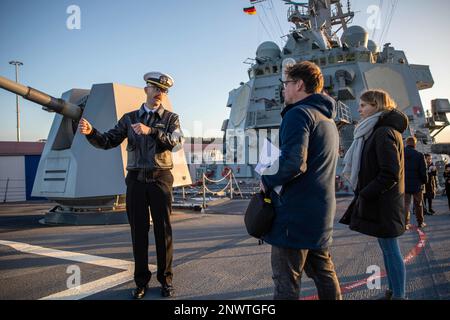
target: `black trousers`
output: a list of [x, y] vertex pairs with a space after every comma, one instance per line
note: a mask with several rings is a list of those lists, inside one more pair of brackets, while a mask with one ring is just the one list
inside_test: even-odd
[[431, 211], [432, 209], [432, 204], [433, 198], [429, 197], [426, 197], [424, 194], [424, 201], [425, 205], [424, 207], [425, 209], [428, 202], [428, 211]]
[[450, 209], [450, 184], [446, 184], [446, 194], [448, 201], [449, 211]]
[[148, 235], [150, 226], [149, 215], [149, 206], [153, 223], [157, 261], [157, 280], [163, 285], [167, 284], [171, 285], [173, 276], [172, 271], [173, 251], [172, 232], [170, 218], [172, 199], [172, 193], [173, 177], [170, 170], [152, 171], [151, 174], [152, 178], [145, 182], [138, 178], [138, 173], [134, 171], [129, 171], [126, 180], [127, 189], [126, 202], [128, 219], [130, 224], [135, 264], [134, 278], [136, 285], [142, 287], [148, 284], [151, 277], [151, 273], [148, 267], [148, 245], [149, 247]]

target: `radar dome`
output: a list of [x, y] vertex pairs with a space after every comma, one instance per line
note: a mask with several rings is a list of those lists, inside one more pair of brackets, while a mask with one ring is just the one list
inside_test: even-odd
[[353, 47], [363, 47], [367, 48], [368, 42], [368, 33], [363, 27], [359, 26], [351, 26], [344, 32], [341, 38], [342, 43], [346, 43], [348, 46]]
[[368, 40], [368, 44], [367, 46], [368, 50], [375, 54], [379, 52], [379, 48], [375, 41], [372, 40]]
[[280, 57], [281, 51], [279, 47], [276, 43], [268, 41], [269, 42], [264, 42], [257, 47], [256, 56], [258, 58], [265, 58], [276, 59]]

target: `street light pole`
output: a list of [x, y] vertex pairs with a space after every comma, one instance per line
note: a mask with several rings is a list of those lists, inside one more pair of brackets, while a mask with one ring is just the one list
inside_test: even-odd
[[[19, 95], [16, 95], [16, 108], [17, 134], [17, 142], [20, 142], [20, 118], [19, 99]], [[18, 67], [23, 65], [23, 63], [19, 61], [11, 61], [8, 63], [15, 66], [16, 82], [17, 84], [18, 82]]]

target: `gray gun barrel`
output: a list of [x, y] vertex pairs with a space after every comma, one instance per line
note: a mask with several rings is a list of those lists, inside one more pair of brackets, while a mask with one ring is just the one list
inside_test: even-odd
[[81, 118], [82, 114], [82, 109], [78, 106], [66, 101], [62, 99], [55, 98], [42, 92], [30, 87], [25, 86], [0, 76], [0, 88], [2, 88], [13, 93], [21, 96], [25, 99], [34, 102], [43, 106], [46, 111], [53, 112], [60, 114], [69, 118], [77, 121]]

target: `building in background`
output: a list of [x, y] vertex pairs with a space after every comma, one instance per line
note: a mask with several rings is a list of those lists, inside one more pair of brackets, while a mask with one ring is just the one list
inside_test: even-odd
[[36, 173], [45, 142], [0, 142], [0, 202], [15, 202], [31, 200], [39, 200], [44, 198], [39, 198], [31, 197], [31, 195]]
[[[45, 140], [37, 142], [0, 142], [0, 202], [16, 202], [32, 200], [41, 200], [45, 198], [32, 197], [31, 194], [38, 166], [45, 144]], [[203, 172], [208, 176], [212, 176], [217, 167], [216, 163], [223, 161], [223, 155], [222, 151], [223, 147], [221, 138], [210, 139], [194, 138], [187, 138], [184, 147], [189, 169], [193, 182], [201, 181]]]

